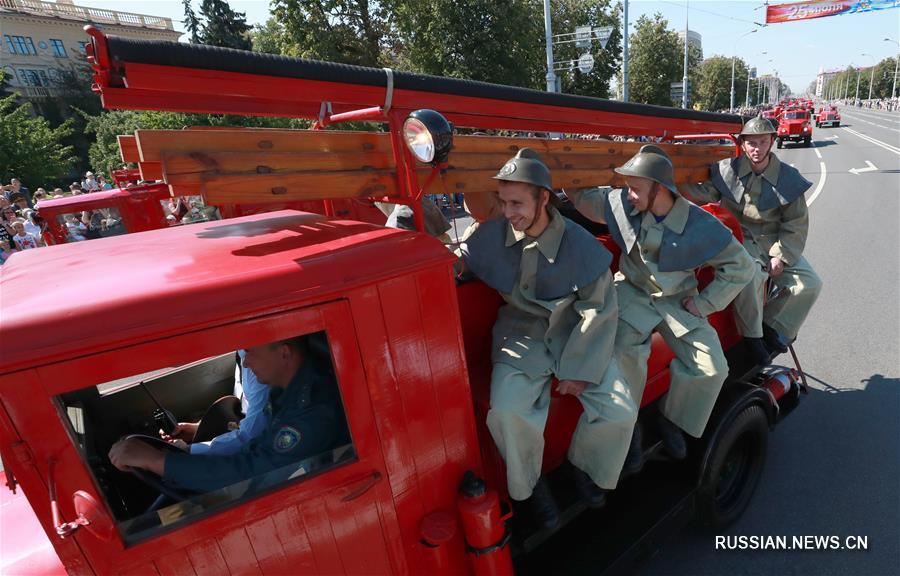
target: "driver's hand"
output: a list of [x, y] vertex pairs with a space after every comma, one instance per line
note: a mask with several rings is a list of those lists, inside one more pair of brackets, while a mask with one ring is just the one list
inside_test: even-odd
[[769, 276], [773, 278], [779, 276], [783, 272], [784, 268], [784, 262], [780, 258], [776, 257], [771, 257], [769, 265]]
[[179, 422], [169, 435], [160, 430], [159, 432], [162, 439], [168, 442], [172, 442], [179, 440], [187, 443], [191, 443], [196, 434], [199, 424], [200, 423]]
[[585, 389], [589, 383], [585, 381], [577, 380], [560, 380], [558, 383], [557, 390], [559, 394], [564, 395], [569, 394], [578, 397]]
[[116, 442], [110, 449], [108, 456], [112, 464], [121, 471], [128, 471], [134, 468], [146, 469], [160, 476], [164, 474], [165, 460], [165, 454], [161, 451], [136, 438], [128, 438]]

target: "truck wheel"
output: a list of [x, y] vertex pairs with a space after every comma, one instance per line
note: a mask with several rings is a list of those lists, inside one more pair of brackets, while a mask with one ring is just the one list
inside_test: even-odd
[[811, 137], [806, 137], [804, 140], [804, 146], [806, 147], [810, 147], [811, 143]]
[[777, 142], [777, 147], [778, 149], [782, 149], [783, 145], [782, 139], [778, 137]]
[[698, 514], [702, 524], [715, 528], [721, 528], [735, 521], [747, 507], [759, 480], [766, 457], [768, 433], [768, 420], [761, 406], [754, 405], [746, 408], [732, 421], [713, 447], [697, 493]]
[[837, 122], [833, 124], [833, 127], [838, 127], [840, 126], [840, 122]]

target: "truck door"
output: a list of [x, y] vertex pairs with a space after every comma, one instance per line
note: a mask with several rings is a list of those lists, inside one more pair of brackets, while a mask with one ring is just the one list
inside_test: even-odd
[[[39, 368], [30, 373], [47, 393], [25, 411], [19, 404], [30, 400], [20, 392], [10, 398], [13, 423], [54, 485], [64, 521], [76, 519], [72, 495], [79, 490], [97, 502], [92, 524], [71, 534], [95, 573], [141, 572], [165, 574], [236, 573], [396, 573], [405, 571], [397, 521], [350, 311], [344, 300], [262, 316]], [[203, 412], [196, 407], [210, 403], [234, 386], [234, 351], [299, 337], [305, 337], [309, 355], [330, 366], [338, 389], [349, 433], [320, 453], [207, 492], [182, 494], [183, 501], [162, 498], [153, 485], [111, 467], [106, 454], [120, 436], [137, 432], [153, 436], [158, 425], [152, 416], [157, 402], [176, 414], [178, 420], [188, 420]], [[276, 450], [304, 440], [303, 435], [290, 433], [273, 439]], [[32, 505], [41, 500], [28, 495]], [[51, 540], [59, 537], [48, 529]]]

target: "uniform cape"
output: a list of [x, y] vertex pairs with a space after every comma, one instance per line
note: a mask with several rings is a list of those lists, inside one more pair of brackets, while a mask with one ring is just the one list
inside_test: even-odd
[[[579, 225], [564, 217], [557, 214], [565, 222], [565, 230], [555, 259], [551, 262], [539, 251], [535, 285], [535, 295], [538, 299], [547, 301], [562, 298], [593, 283], [609, 270], [613, 255], [602, 244]], [[504, 294], [511, 294], [519, 279], [522, 250], [518, 243], [506, 247], [506, 239], [509, 223], [505, 218], [484, 221], [461, 247], [463, 256], [468, 267], [476, 276], [492, 288]]]
[[[812, 184], [801, 175], [797, 169], [781, 162], [777, 184], [773, 186], [767, 179], [762, 178], [762, 188], [757, 207], [760, 211], [766, 211], [789, 204], [802, 197]], [[710, 166], [711, 181], [721, 195], [733, 198], [739, 205], [745, 191], [744, 182], [738, 176], [738, 165], [740, 161], [740, 157], [729, 159], [724, 159]]]
[[[701, 266], [725, 249], [733, 237], [732, 233], [715, 217], [693, 204], [689, 202], [689, 214], [682, 235], [665, 226], [659, 251], [658, 267], [661, 272], [692, 270]], [[643, 213], [631, 215], [632, 210], [626, 199], [626, 189], [612, 190], [607, 196], [604, 208], [606, 221], [613, 239], [622, 250], [623, 254], [628, 254], [636, 243], [641, 224]]]

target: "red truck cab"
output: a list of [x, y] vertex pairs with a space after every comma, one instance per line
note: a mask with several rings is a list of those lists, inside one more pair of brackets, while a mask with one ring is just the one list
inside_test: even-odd
[[780, 118], [778, 124], [776, 137], [778, 149], [782, 148], [784, 141], [799, 142], [803, 142], [804, 146], [809, 147], [811, 143], [813, 129], [810, 123], [810, 114], [806, 109], [800, 108], [794, 108], [786, 111]]
[[822, 107], [816, 116], [816, 127], [823, 127], [825, 126], [836, 127], [840, 126], [841, 117], [836, 106], [832, 105], [827, 105]]

